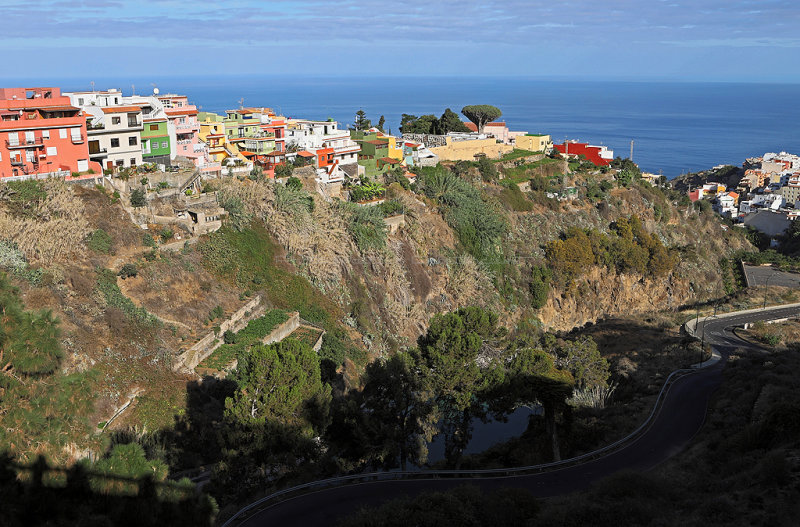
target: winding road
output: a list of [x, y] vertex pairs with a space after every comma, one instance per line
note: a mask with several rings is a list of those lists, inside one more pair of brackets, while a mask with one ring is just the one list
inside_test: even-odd
[[332, 525], [339, 519], [365, 506], [373, 506], [402, 495], [411, 496], [425, 492], [445, 490], [468, 482], [486, 490], [508, 487], [525, 489], [540, 497], [548, 497], [582, 490], [594, 482], [622, 470], [648, 470], [683, 450], [704, 423], [709, 400], [722, 379], [722, 372], [727, 357], [733, 349], [751, 346], [731, 332], [731, 327], [761, 320], [774, 320], [800, 316], [800, 305], [721, 315], [700, 320], [696, 334], [705, 338], [721, 355], [721, 360], [712, 362], [692, 373], [680, 377], [670, 386], [663, 403], [649, 428], [635, 439], [620, 449], [597, 459], [560, 469], [526, 475], [477, 478], [466, 473], [462, 476], [443, 479], [425, 479], [373, 481], [323, 489], [270, 504], [266, 503], [226, 525], [241, 525], [251, 527]]

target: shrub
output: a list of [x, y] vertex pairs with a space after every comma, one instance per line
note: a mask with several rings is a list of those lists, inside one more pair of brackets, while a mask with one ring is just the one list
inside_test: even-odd
[[16, 243], [12, 241], [0, 239], [0, 268], [2, 268], [12, 272], [19, 272], [23, 271], [27, 268], [28, 264], [27, 260], [24, 255], [19, 249]]
[[130, 277], [135, 277], [138, 275], [138, 271], [137, 266], [133, 263], [127, 263], [122, 266], [118, 274], [123, 280]]
[[140, 182], [142, 186], [146, 186], [148, 184], [149, 180], [147, 177], [142, 177], [140, 180]]
[[235, 333], [230, 330], [227, 330], [223, 335], [223, 340], [225, 344], [234, 344], [237, 342], [237, 338]]
[[544, 306], [547, 300], [549, 292], [551, 275], [550, 271], [547, 267], [541, 266], [537, 266], [532, 269], [531, 276], [531, 281], [529, 287], [531, 298], [531, 307], [538, 309]]
[[224, 312], [222, 307], [220, 305], [216, 305], [210, 312], [209, 315], [209, 319], [213, 321], [223, 316]]
[[91, 232], [87, 238], [86, 243], [90, 249], [96, 252], [104, 254], [110, 254], [112, 243], [112, 238], [107, 232], [102, 229], [98, 229]]
[[303, 185], [300, 179], [296, 177], [292, 176], [290, 177], [289, 177], [286, 183], [286, 187], [291, 189], [294, 190], [303, 190]]
[[395, 199], [385, 201], [378, 206], [385, 218], [386, 217], [397, 215], [403, 213], [405, 208], [402, 202]]
[[[160, 183], [159, 181], [158, 188], [161, 189], [165, 189], [169, 188], [170, 184], [166, 181], [161, 181]], [[186, 189], [189, 190], [191, 193], [191, 189]]]
[[154, 248], [157, 246], [155, 239], [149, 233], [145, 233], [142, 238], [142, 242], [144, 246]]
[[174, 233], [170, 228], [166, 227], [161, 230], [160, 235], [161, 238], [163, 242], [167, 242], [169, 240], [174, 236]]
[[382, 212], [376, 207], [356, 207], [351, 217], [347, 228], [349, 232], [359, 249], [364, 252], [370, 249], [380, 249], [385, 246], [386, 234], [386, 225], [384, 221]]
[[146, 205], [146, 198], [144, 192], [140, 189], [135, 189], [131, 192], [130, 199], [130, 203], [132, 207], [136, 208], [140, 208]]
[[220, 192], [219, 197], [220, 206], [225, 209], [228, 214], [228, 218], [227, 223], [236, 230], [241, 230], [247, 226], [252, 219], [252, 214], [246, 208], [243, 201], [238, 197], [230, 195], [225, 192]]
[[484, 181], [491, 182], [497, 180], [498, 176], [498, 172], [496, 167], [494, 163], [485, 157], [481, 157], [478, 162], [478, 168], [482, 178]]
[[156, 249], [152, 249], [144, 254], [144, 256], [145, 260], [150, 262], [154, 261], [157, 257], [157, 253], [158, 254]]

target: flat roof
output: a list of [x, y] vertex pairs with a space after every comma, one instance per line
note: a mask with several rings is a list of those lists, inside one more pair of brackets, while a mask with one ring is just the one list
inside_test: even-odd
[[101, 108], [103, 112], [107, 114], [112, 113], [120, 113], [137, 112], [141, 112], [141, 107], [137, 106], [118, 106], [116, 107], [105, 107]]

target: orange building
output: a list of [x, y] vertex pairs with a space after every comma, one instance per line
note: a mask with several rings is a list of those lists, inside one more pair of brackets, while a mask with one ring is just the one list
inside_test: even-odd
[[71, 105], [69, 97], [62, 96], [59, 88], [0, 88], [0, 177], [22, 177], [49, 174], [56, 176], [67, 176], [72, 172], [84, 172], [92, 168], [99, 171], [99, 166], [94, 163], [90, 166], [87, 143], [86, 118], [79, 109]]

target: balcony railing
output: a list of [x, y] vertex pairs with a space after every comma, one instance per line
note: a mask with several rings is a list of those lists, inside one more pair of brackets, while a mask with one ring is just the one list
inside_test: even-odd
[[93, 149], [89, 149], [89, 155], [103, 155], [107, 153], [107, 149], [105, 148], [97, 148]]
[[142, 127], [142, 123], [138, 122], [138, 120], [131, 120], [129, 119], [127, 123], [127, 126], [130, 128]]
[[78, 135], [80, 136], [71, 136], [71, 140], [73, 144], [81, 144], [85, 141], [85, 137], [82, 135]]
[[13, 141], [6, 140], [6, 144], [8, 148], [22, 148], [39, 147], [43, 147], [43, 141], [42, 137], [37, 139], [29, 140], [24, 140], [12, 142]]

